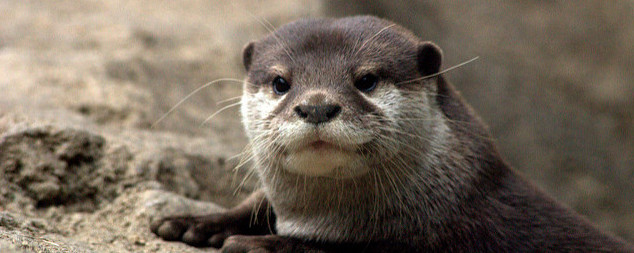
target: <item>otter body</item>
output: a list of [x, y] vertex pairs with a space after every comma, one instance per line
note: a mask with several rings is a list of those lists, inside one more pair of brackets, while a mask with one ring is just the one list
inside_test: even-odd
[[402, 27], [378, 18], [364, 16], [340, 19], [313, 19], [296, 21], [280, 28], [274, 33], [245, 47], [242, 60], [249, 74], [244, 85], [241, 112], [253, 155], [253, 162], [263, 187], [240, 205], [227, 212], [201, 217], [173, 217], [154, 222], [151, 229], [164, 239], [181, 240], [194, 245], [222, 246], [224, 252], [254, 252], [260, 250], [275, 252], [511, 252], [542, 251], [565, 252], [629, 252], [633, 249], [623, 241], [601, 232], [573, 211], [557, 203], [518, 175], [501, 159], [484, 125], [449, 83], [439, 74], [442, 56], [440, 49], [430, 42], [424, 42]]

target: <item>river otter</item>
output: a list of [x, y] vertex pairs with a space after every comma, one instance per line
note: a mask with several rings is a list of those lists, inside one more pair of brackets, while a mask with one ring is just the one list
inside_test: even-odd
[[501, 158], [483, 123], [450, 84], [440, 74], [442, 51], [431, 42], [423, 42], [407, 30], [386, 20], [366, 16], [338, 19], [306, 19], [287, 24], [264, 38], [248, 44], [243, 51], [243, 62], [248, 74], [244, 86], [241, 108], [244, 126], [249, 139], [255, 168], [263, 187], [238, 206], [226, 212], [200, 217], [175, 217], [158, 220], [151, 224], [152, 231], [166, 240], [180, 240], [193, 245], [221, 246], [224, 252], [521, 252], [545, 251], [572, 252], [633, 251], [626, 242], [600, 231], [573, 211], [551, 199], [512, 170]]

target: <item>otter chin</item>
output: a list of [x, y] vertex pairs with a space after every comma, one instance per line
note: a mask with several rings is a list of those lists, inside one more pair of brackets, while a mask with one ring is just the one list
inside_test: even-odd
[[308, 143], [294, 150], [288, 152], [284, 158], [282, 167], [286, 170], [292, 173], [309, 176], [320, 176], [334, 178], [350, 178], [364, 174], [368, 171], [365, 166], [359, 166], [363, 159], [362, 155], [358, 154], [355, 149], [329, 142], [321, 140], [317, 140]]

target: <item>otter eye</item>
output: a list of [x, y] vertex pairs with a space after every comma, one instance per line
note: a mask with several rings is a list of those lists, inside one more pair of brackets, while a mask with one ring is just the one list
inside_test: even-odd
[[272, 86], [275, 93], [279, 95], [282, 95], [288, 92], [290, 89], [291, 88], [289, 83], [283, 78], [279, 76], [278, 76], [274, 78], [272, 82]]
[[355, 81], [354, 86], [359, 90], [363, 92], [369, 92], [375, 89], [377, 85], [378, 81], [378, 77], [372, 74], [367, 74]]

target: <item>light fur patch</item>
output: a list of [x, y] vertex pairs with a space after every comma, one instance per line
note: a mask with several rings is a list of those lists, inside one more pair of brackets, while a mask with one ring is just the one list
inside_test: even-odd
[[[287, 148], [288, 154], [284, 159], [283, 167], [289, 171], [294, 173], [312, 176], [345, 177], [349, 177], [367, 172], [362, 165], [363, 157], [355, 152], [356, 148], [360, 145], [369, 141], [372, 139], [372, 133], [367, 130], [359, 130], [353, 124], [345, 123], [342, 120], [338, 119], [331, 122], [317, 126], [298, 120], [281, 124], [277, 130], [278, 135], [275, 141], [282, 146]], [[315, 149], [308, 146], [317, 141], [324, 141], [334, 146], [329, 148]]]
[[257, 135], [262, 134], [262, 132], [267, 130], [263, 127], [266, 125], [264, 121], [275, 109], [279, 102], [279, 100], [273, 99], [262, 89], [258, 92], [253, 94], [244, 93], [241, 100], [241, 108], [242, 120], [248, 137], [253, 140]]

